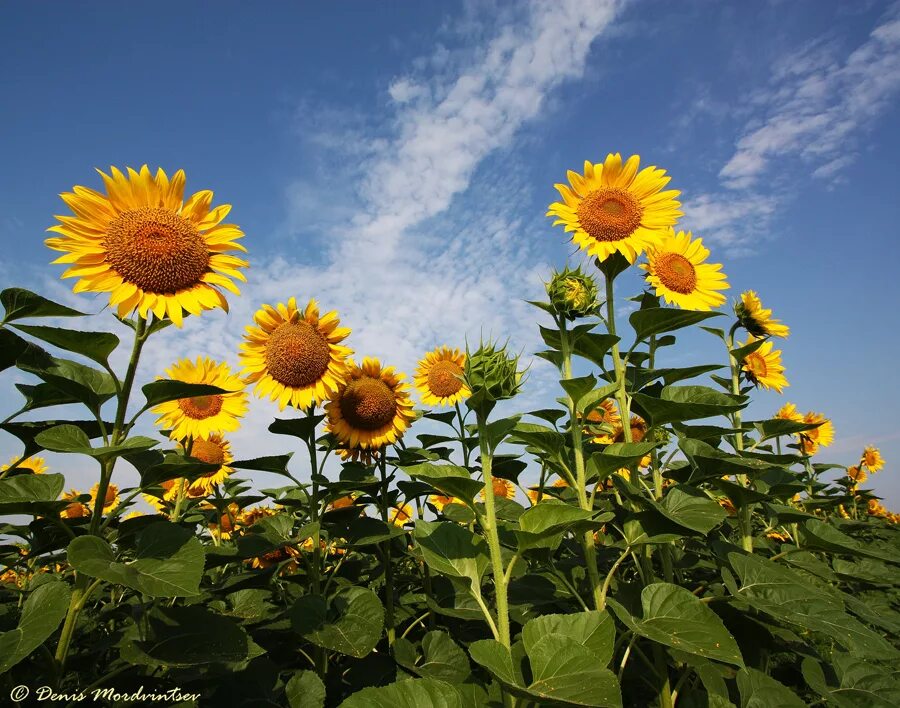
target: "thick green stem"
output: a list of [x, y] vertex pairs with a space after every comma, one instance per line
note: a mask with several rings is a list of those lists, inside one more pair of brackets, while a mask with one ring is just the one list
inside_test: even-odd
[[[392, 562], [392, 538], [382, 542], [382, 548], [385, 578], [385, 626], [389, 646], [393, 647], [396, 634], [394, 612], [394, 582]], [[383, 451], [379, 456], [379, 467], [381, 482], [380, 502], [382, 518], [385, 523], [389, 524], [388, 504], [389, 482], [386, 471], [386, 461]]]
[[[306, 410], [307, 418], [310, 423], [307, 440], [307, 444], [310, 463], [311, 489], [309, 501], [310, 517], [313, 526], [311, 576], [313, 594], [317, 596], [322, 594], [321, 576], [322, 564], [321, 533], [319, 525], [319, 509], [320, 505], [318, 481], [319, 468], [317, 462], [316, 431], [313, 419], [315, 415], [315, 407], [311, 406]], [[314, 663], [317, 674], [324, 679], [328, 669], [328, 658], [327, 651], [324, 647], [316, 646], [314, 650]]]
[[499, 641], [509, 649], [511, 643], [506, 580], [500, 546], [494, 495], [492, 469], [492, 456], [486, 431], [487, 423], [486, 417], [480, 410], [477, 414], [481, 464], [483, 474], [485, 505], [485, 514], [482, 518], [482, 524], [489, 547], [495, 590]]
[[[615, 395], [615, 399], [618, 405], [623, 431], [624, 442], [628, 443], [632, 442], [630, 419], [630, 409], [627, 397], [626, 386], [625, 366], [620, 351], [618, 341], [611, 348], [617, 387]], [[610, 335], [616, 336], [614, 293], [614, 279], [606, 276], [605, 281], [607, 317], [607, 328]], [[632, 484], [638, 486], [637, 471], [633, 469], [631, 477]]]
[[[751, 503], [744, 503], [738, 513], [738, 518], [741, 535], [741, 543], [743, 550], [753, 554], [752, 522], [752, 507]], [[729, 353], [729, 359], [731, 371], [731, 380], [732, 394], [736, 396], [740, 395], [740, 364], [731, 352], [734, 348], [734, 335], [736, 324], [727, 335], [726, 343]], [[739, 455], [743, 451], [744, 446], [741, 411], [735, 411], [732, 415], [732, 424], [737, 431], [734, 437], [734, 446]], [[739, 484], [746, 488], [750, 486], [749, 478], [742, 473], [735, 476]]]

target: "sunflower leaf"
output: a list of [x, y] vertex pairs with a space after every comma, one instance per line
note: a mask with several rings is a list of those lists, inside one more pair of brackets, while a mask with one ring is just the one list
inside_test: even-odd
[[31, 317], [61, 317], [84, 316], [86, 314], [50, 300], [30, 291], [20, 288], [9, 288], [0, 292], [0, 301], [5, 309], [5, 314], [1, 324], [7, 324], [16, 320]]
[[103, 366], [107, 365], [109, 355], [118, 347], [120, 340], [116, 335], [108, 332], [91, 332], [43, 326], [23, 325], [15, 325], [16, 329], [61, 349], [82, 355]]
[[163, 379], [146, 384], [141, 388], [146, 400], [145, 409], [164, 403], [184, 398], [188, 398], [226, 394], [231, 392], [213, 385], [198, 383], [188, 383], [183, 381]]

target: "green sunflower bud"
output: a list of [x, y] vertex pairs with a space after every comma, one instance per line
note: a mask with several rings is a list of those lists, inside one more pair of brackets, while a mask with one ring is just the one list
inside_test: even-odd
[[495, 342], [482, 343], [475, 352], [467, 352], [464, 374], [465, 383], [472, 393], [469, 403], [470, 407], [476, 408], [484, 403], [491, 405], [497, 401], [512, 398], [520, 392], [524, 373], [518, 369], [519, 357], [510, 355], [505, 346], [498, 346]]
[[580, 268], [573, 270], [567, 268], [562, 271], [554, 273], [546, 288], [552, 307], [557, 314], [567, 319], [572, 320], [590, 315], [595, 312], [598, 305], [597, 296], [598, 291], [596, 282], [591, 276], [582, 272]]

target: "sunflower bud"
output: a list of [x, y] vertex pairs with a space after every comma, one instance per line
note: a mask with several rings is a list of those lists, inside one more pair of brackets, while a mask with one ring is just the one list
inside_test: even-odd
[[597, 309], [597, 286], [593, 277], [582, 272], [580, 268], [573, 270], [567, 268], [560, 272], [555, 272], [546, 287], [551, 305], [557, 314], [567, 319], [572, 320], [592, 314]]
[[510, 355], [504, 346], [498, 346], [494, 343], [482, 343], [475, 352], [467, 352], [464, 374], [466, 385], [472, 392], [472, 396], [469, 400], [470, 407], [476, 408], [483, 403], [492, 404], [497, 401], [512, 398], [520, 392], [524, 373], [518, 369], [519, 357]]

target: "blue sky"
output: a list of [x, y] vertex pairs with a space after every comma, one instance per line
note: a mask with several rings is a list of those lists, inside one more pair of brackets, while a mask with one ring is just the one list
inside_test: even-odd
[[[64, 4], [6, 3], [0, 12], [4, 109], [0, 114], [4, 169], [0, 173], [0, 285], [21, 285], [98, 312], [105, 299], [71, 295], [42, 240], [54, 214], [64, 211], [58, 194], [76, 184], [100, 187], [93, 168], [144, 164], [187, 170], [189, 190], [212, 188], [247, 234], [250, 281], [229, 315], [208, 313], [173, 334], [143, 362], [140, 376], [149, 380], [178, 356], [206, 354], [233, 362], [241, 331], [261, 302], [315, 297], [354, 330], [351, 345], [359, 355], [378, 356], [410, 373], [422, 351], [489, 331], [529, 353], [538, 347], [534, 314], [522, 301], [541, 294], [541, 279], [572, 255], [572, 248], [543, 215], [566, 171], [617, 150], [668, 169], [685, 205], [682, 225], [702, 237], [730, 278], [732, 298], [752, 287], [793, 331], [782, 347], [790, 389], [757, 395], [750, 414], [764, 418], [786, 401], [832, 416], [838, 436], [822, 460], [852, 463], [865, 443], [878, 444], [889, 464], [872, 482], [893, 508], [900, 507], [900, 405], [896, 369], [900, 205], [894, 167], [900, 157], [900, 6], [886, 2], [626, 2], [567, 0], [558, 2], [330, 3], [157, 3], [152, 7], [118, 3]], [[277, 409], [259, 400], [234, 444], [240, 458], [264, 454], [285, 443], [263, 432]], [[673, 365], [714, 361], [722, 355], [711, 339], [690, 335], [670, 357]], [[550, 372], [536, 364], [522, 406], [543, 407], [553, 397]], [[86, 485], [94, 470], [67, 459], [72, 484]], [[623, 295], [640, 289], [634, 274], [623, 280]], [[0, 450], [4, 460], [16, 450], [5, 435]], [[109, 327], [106, 314], [89, 326]]]

